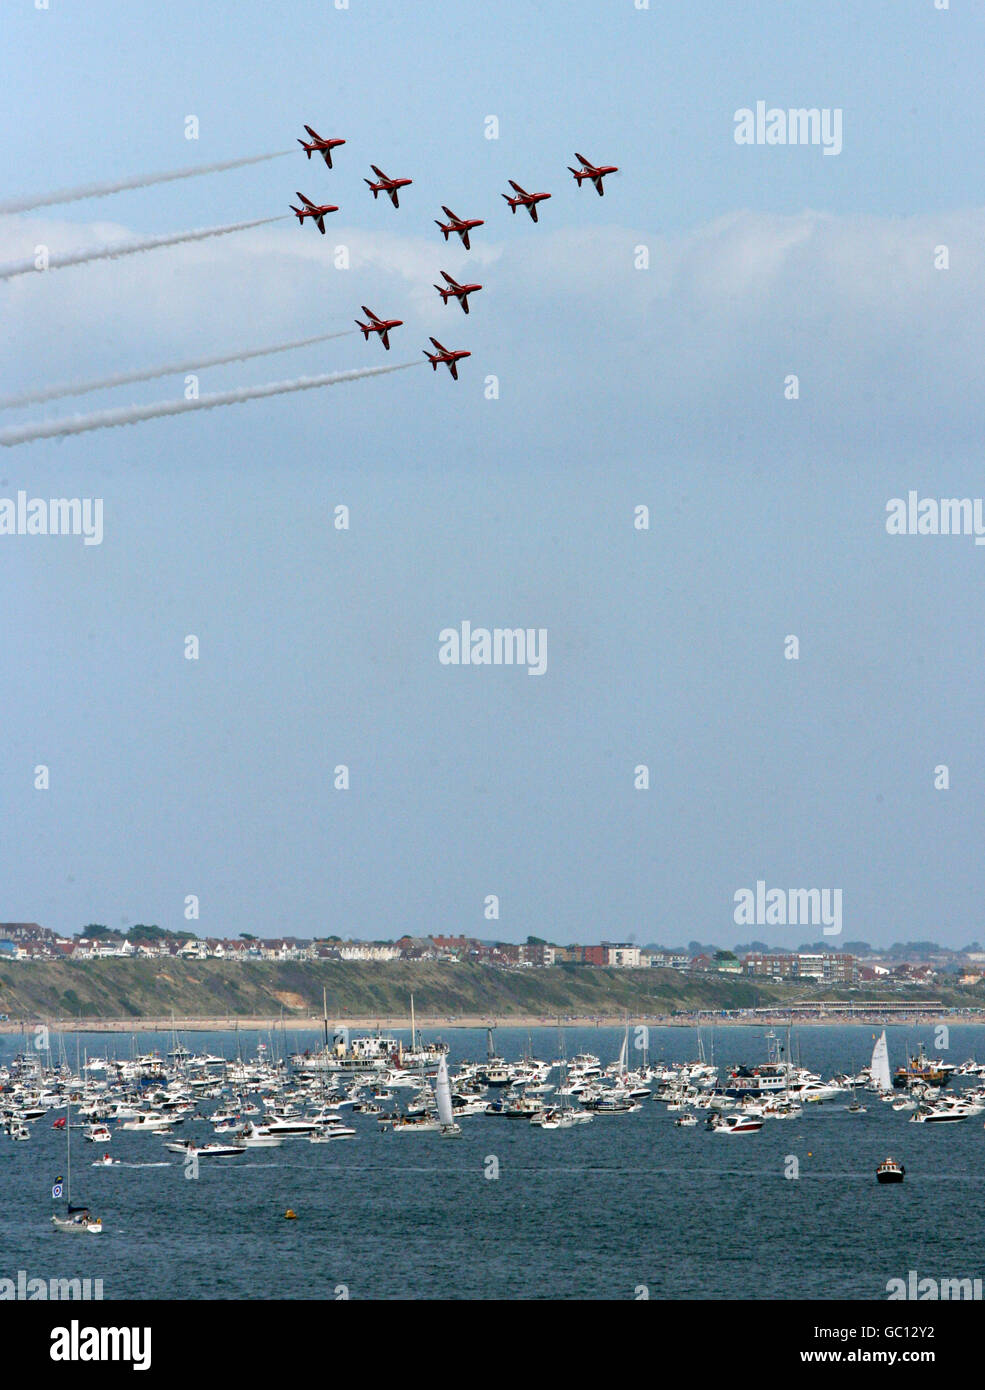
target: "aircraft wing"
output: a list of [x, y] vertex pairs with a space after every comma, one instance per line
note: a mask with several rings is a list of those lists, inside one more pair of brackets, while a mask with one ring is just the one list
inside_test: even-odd
[[371, 164], [372, 169], [379, 179], [385, 182], [389, 182], [389, 179], [378, 166]]
[[440, 273], [449, 285], [456, 289], [460, 289], [461, 287], [447, 272], [441, 271]]
[[509, 182], [514, 191], [524, 197], [530, 196], [521, 187], [518, 183], [511, 179], [510, 178]]
[[595, 167], [582, 155], [576, 152], [576, 157], [587, 170], [593, 170]]
[[447, 352], [447, 348], [446, 350], [435, 337], [430, 337], [430, 340], [435, 348], [440, 352], [443, 353]]
[[380, 322], [379, 318], [363, 304], [362, 310], [370, 320], [376, 323]]
[[311, 208], [314, 206], [313, 203], [302, 194], [298, 190], [297, 195], [301, 201], [306, 207]]

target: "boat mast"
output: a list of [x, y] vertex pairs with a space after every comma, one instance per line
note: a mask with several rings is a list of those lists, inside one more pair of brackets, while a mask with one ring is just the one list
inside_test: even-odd
[[67, 1096], [66, 1121], [67, 1163], [66, 1169], [67, 1179], [67, 1202], [69, 1209], [71, 1205], [71, 1149], [70, 1142], [71, 1120], [71, 1097], [69, 1088]]

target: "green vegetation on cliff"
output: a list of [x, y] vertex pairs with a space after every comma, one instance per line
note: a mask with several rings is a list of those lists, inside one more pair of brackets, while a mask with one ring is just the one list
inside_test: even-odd
[[[160, 1019], [173, 1013], [181, 1019], [320, 1015], [324, 987], [331, 1019], [406, 1016], [412, 991], [420, 1017], [486, 1016], [490, 1018], [533, 1017], [652, 1016], [699, 1009], [738, 1009], [824, 996], [805, 987], [730, 975], [689, 975], [669, 969], [627, 970], [563, 965], [544, 969], [513, 970], [462, 963], [394, 961], [244, 962], [114, 958], [83, 962], [4, 962], [0, 967], [0, 1010], [13, 1020]], [[907, 999], [938, 998], [963, 1007], [981, 1005], [981, 994], [940, 987], [906, 992]], [[865, 995], [833, 990], [827, 997], [865, 999]]]

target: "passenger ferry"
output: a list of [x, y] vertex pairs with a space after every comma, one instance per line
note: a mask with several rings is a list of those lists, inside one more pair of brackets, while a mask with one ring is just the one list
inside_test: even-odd
[[418, 1042], [416, 1048], [405, 1049], [402, 1042], [393, 1036], [378, 1033], [352, 1038], [347, 1051], [344, 1039], [338, 1037], [334, 1043], [317, 1053], [294, 1054], [291, 1059], [292, 1066], [302, 1074], [328, 1074], [348, 1079], [361, 1075], [384, 1075], [392, 1070], [418, 1070], [423, 1067], [436, 1069], [440, 1056], [448, 1052], [447, 1044]]

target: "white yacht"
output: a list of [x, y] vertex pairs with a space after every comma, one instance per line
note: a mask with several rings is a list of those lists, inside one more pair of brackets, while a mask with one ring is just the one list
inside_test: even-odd
[[280, 1147], [284, 1138], [280, 1135], [272, 1133], [269, 1127], [262, 1125], [258, 1125], [250, 1121], [236, 1134], [237, 1143], [249, 1147]]
[[133, 1132], [163, 1132], [169, 1130], [174, 1121], [172, 1117], [165, 1116], [156, 1112], [143, 1112], [135, 1114], [134, 1118], [124, 1120], [121, 1124], [121, 1129]]

